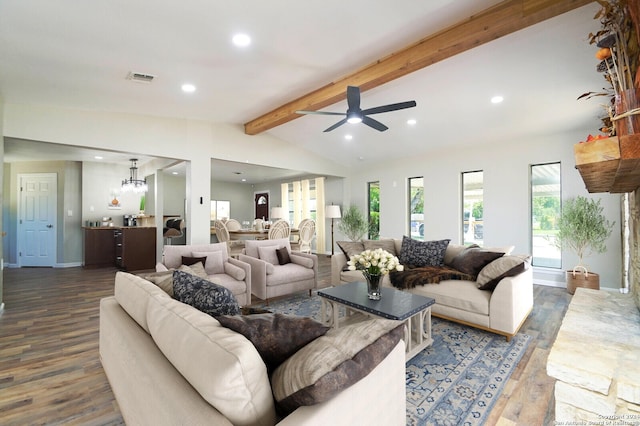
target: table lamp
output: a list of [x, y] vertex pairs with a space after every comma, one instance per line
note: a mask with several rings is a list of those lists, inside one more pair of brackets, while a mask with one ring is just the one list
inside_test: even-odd
[[270, 219], [272, 220], [279, 219], [286, 219], [285, 209], [282, 207], [273, 207], [271, 210], [271, 215]]

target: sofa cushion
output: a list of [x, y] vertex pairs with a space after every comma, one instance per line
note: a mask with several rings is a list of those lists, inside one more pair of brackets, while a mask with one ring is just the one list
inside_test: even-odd
[[276, 253], [279, 265], [283, 265], [291, 262], [291, 261], [288, 250], [285, 248], [287, 247], [283, 247], [276, 250]]
[[430, 284], [416, 287], [410, 292], [435, 299], [435, 303], [440, 307], [448, 307], [484, 316], [488, 316], [491, 297], [492, 293], [488, 291], [478, 291], [476, 282], [467, 280], [446, 280], [436, 284]]
[[176, 299], [212, 316], [223, 315], [236, 315], [240, 312], [238, 303], [234, 295], [229, 289], [202, 278], [180, 271], [174, 271], [173, 281], [174, 295]]
[[473, 277], [472, 280], [475, 280], [478, 274], [487, 264], [504, 255], [504, 253], [484, 250], [479, 248], [467, 248], [457, 255], [451, 262], [450, 266], [455, 269], [466, 274], [468, 274]]
[[361, 241], [352, 242], [354, 241], [338, 241], [337, 244], [343, 252], [347, 258], [347, 260], [350, 260], [352, 256], [362, 253], [364, 250], [364, 243]]
[[444, 263], [444, 255], [450, 241], [449, 239], [428, 241], [421, 241], [415, 240], [407, 236], [403, 236], [401, 252], [399, 257], [400, 263], [406, 266], [412, 266], [416, 267], [425, 266], [442, 266]]
[[218, 251], [223, 253], [223, 260], [228, 259], [227, 243], [223, 242], [221, 243], [189, 245], [166, 245], [163, 250], [163, 264], [168, 268], [177, 268], [182, 264], [181, 259], [182, 256], [191, 256], [191, 252], [207, 252]]
[[280, 246], [274, 245], [272, 246], [262, 246], [258, 247], [259, 260], [260, 259], [273, 265], [279, 265], [278, 259], [276, 251]]
[[173, 297], [173, 269], [169, 270], [157, 272], [141, 275], [144, 279], [152, 282], [166, 292], [169, 296]]
[[185, 265], [181, 265], [176, 269], [179, 271], [185, 272], [185, 273], [193, 275], [200, 278], [206, 279], [207, 275], [202, 262], [197, 262], [189, 266]]
[[224, 273], [224, 266], [223, 253], [219, 251], [211, 252], [202, 252], [194, 251], [191, 256], [198, 257], [204, 257], [205, 259], [204, 267], [207, 275], [210, 275]]
[[357, 382], [371, 371], [386, 357], [402, 338], [404, 334], [404, 327], [401, 322], [383, 319], [373, 319], [346, 326], [341, 328], [329, 330], [325, 335], [314, 340], [305, 346], [277, 368], [272, 377], [273, 394], [281, 414], [287, 415], [300, 406], [313, 405], [328, 400], [337, 393]]
[[518, 275], [526, 270], [530, 267], [530, 262], [531, 256], [525, 255], [509, 255], [498, 258], [487, 265], [479, 272], [477, 279], [477, 285], [480, 290], [494, 290], [498, 283], [504, 278]]
[[268, 371], [272, 372], [288, 358], [308, 343], [326, 333], [331, 328], [311, 318], [288, 315], [277, 313], [267, 313], [248, 315], [220, 316], [216, 318], [221, 324], [243, 335], [253, 343], [267, 366]]
[[450, 266], [453, 259], [459, 254], [463, 251], [468, 248], [475, 247], [479, 247], [478, 245], [474, 244], [467, 246], [460, 244], [455, 244], [449, 243], [446, 249], [445, 254], [443, 261], [445, 265]]
[[158, 295], [170, 298], [165, 292], [153, 283], [142, 278], [126, 272], [118, 271], [115, 276], [114, 293], [115, 298], [119, 304], [128, 314], [134, 320], [149, 334], [149, 329], [146, 317], [147, 307], [148, 301], [151, 295]]
[[314, 279], [314, 270], [305, 266], [298, 265], [293, 262], [288, 264], [275, 267], [271, 264], [272, 270], [270, 274], [267, 268], [267, 286], [271, 286], [294, 283], [300, 281]]
[[394, 256], [398, 255], [395, 248], [395, 244], [394, 240], [389, 238], [383, 239], [382, 238], [378, 240], [363, 240], [364, 250], [374, 250], [380, 248], [386, 251]]
[[[149, 303], [147, 318], [152, 337], [163, 354], [203, 398], [236, 425], [275, 425], [275, 409], [266, 367], [255, 348], [244, 336], [222, 326], [212, 317], [178, 301], [166, 297], [165, 300], [155, 297]], [[189, 419], [184, 419], [186, 425]]]
[[290, 240], [287, 238], [281, 238], [283, 239], [261, 240], [245, 240], [245, 254], [252, 257], [256, 258], [260, 258], [258, 251], [259, 247], [271, 246], [282, 247], [286, 247], [291, 252]]

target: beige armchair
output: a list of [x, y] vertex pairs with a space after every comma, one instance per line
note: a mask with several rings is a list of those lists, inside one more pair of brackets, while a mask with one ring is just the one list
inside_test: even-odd
[[251, 290], [254, 295], [268, 303], [271, 298], [309, 289], [310, 296], [311, 290], [317, 287], [318, 260], [316, 255], [291, 251], [290, 243], [288, 238], [268, 240], [246, 240], [244, 254], [240, 254], [239, 260], [251, 264]]
[[182, 264], [182, 257], [206, 257], [205, 264], [205, 271], [210, 281], [228, 288], [235, 296], [240, 306], [250, 305], [251, 301], [251, 283], [252, 277], [250, 265], [246, 263], [233, 258], [228, 255], [226, 243], [216, 243], [214, 244], [192, 245], [169, 245], [164, 247], [163, 258], [162, 263], [156, 264], [156, 271], [161, 272], [166, 270], [179, 268]]

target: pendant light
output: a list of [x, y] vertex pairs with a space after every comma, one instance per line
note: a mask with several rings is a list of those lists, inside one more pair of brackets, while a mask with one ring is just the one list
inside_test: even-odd
[[133, 192], [138, 193], [147, 192], [148, 188], [146, 181], [146, 178], [142, 180], [138, 179], [137, 172], [138, 171], [137, 164], [138, 159], [130, 159], [131, 163], [130, 171], [130, 175], [129, 179], [124, 179], [122, 182], [122, 188], [123, 192]]

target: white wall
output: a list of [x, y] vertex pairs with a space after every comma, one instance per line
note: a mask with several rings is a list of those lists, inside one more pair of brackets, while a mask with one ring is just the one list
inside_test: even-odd
[[[591, 270], [601, 274], [601, 287], [620, 288], [621, 281], [620, 195], [610, 194], [588, 194], [580, 177], [574, 166], [573, 145], [585, 136], [581, 133], [557, 135], [553, 138], [518, 140], [502, 146], [475, 146], [462, 150], [448, 150], [417, 158], [413, 157], [392, 163], [373, 165], [351, 177], [350, 190], [352, 200], [365, 211], [367, 198], [366, 188], [367, 182], [380, 180], [380, 235], [397, 238], [408, 234], [407, 181], [409, 177], [424, 176], [425, 194], [425, 239], [451, 238], [452, 242], [460, 243], [461, 192], [460, 185], [462, 171], [484, 170], [484, 246], [496, 246], [515, 245], [515, 253], [531, 253], [529, 185], [529, 165], [560, 161], [562, 172], [562, 199], [581, 195], [601, 199], [608, 220], [615, 221], [615, 227], [607, 243], [608, 251], [601, 255], [595, 254], [585, 260]], [[573, 253], [563, 252], [563, 269], [570, 269], [579, 261]]]

